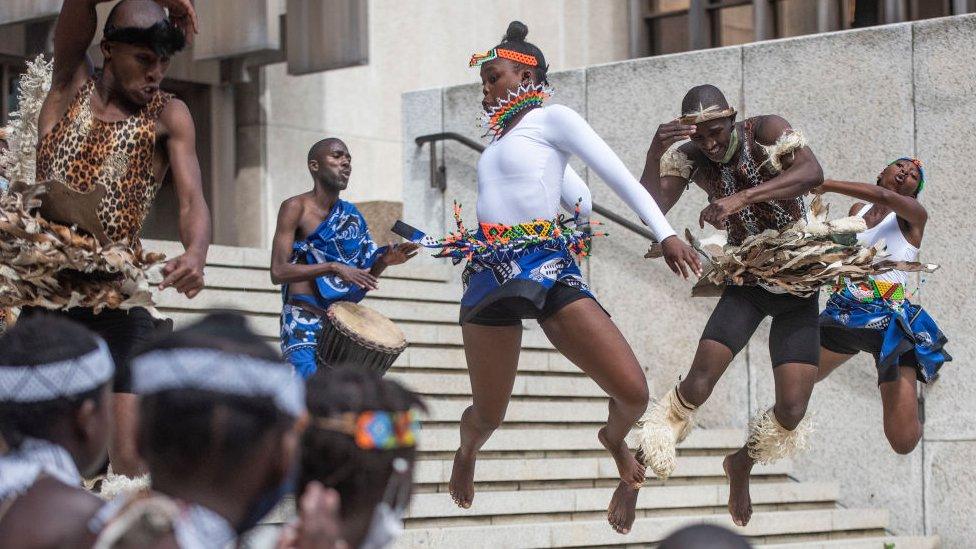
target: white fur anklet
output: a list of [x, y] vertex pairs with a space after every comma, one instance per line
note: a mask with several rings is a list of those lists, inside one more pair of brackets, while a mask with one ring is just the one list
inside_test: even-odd
[[150, 485], [150, 478], [148, 474], [143, 475], [135, 478], [114, 473], [110, 465], [108, 470], [100, 485], [97, 495], [106, 500], [111, 500], [116, 498], [120, 494], [137, 492], [148, 489]]
[[690, 407], [683, 403], [678, 393], [678, 389], [676, 385], [652, 407], [637, 423], [637, 430], [633, 438], [646, 466], [650, 468], [658, 478], [663, 480], [670, 477], [676, 465], [676, 445], [686, 438], [694, 426], [692, 420], [696, 407]]
[[794, 430], [788, 430], [781, 425], [776, 418], [772, 407], [767, 410], [762, 411], [750, 421], [750, 434], [746, 444], [749, 456], [756, 462], [762, 464], [770, 464], [780, 459], [790, 457], [806, 448], [808, 436], [813, 432], [813, 424], [809, 417], [805, 417]]

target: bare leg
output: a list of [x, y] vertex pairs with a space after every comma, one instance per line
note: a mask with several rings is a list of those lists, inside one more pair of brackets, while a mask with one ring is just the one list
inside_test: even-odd
[[907, 454], [913, 451], [921, 437], [923, 429], [918, 414], [918, 405], [916, 385], [916, 376], [914, 368], [903, 366], [899, 368], [900, 374], [898, 380], [882, 383], [879, 387], [882, 399], [884, 423], [884, 432], [893, 450], [900, 454]]
[[714, 340], [702, 339], [699, 343], [691, 368], [679, 385], [679, 394], [689, 405], [700, 406], [707, 400], [715, 386], [727, 369], [734, 356], [731, 350], [725, 345]]
[[463, 508], [469, 508], [473, 502], [474, 492], [473, 480], [476, 456], [478, 451], [503, 421], [513, 388], [521, 345], [522, 325], [496, 327], [471, 324], [463, 324], [462, 331], [465, 353], [472, 392], [473, 403], [463, 412], [460, 423], [460, 446], [455, 455], [449, 490], [456, 504]]
[[[817, 378], [817, 366], [801, 363], [784, 363], [774, 368], [774, 377], [776, 396], [776, 402], [773, 409], [774, 415], [781, 426], [788, 430], [794, 430], [804, 417], [811, 393]], [[749, 478], [755, 461], [749, 455], [746, 444], [741, 449], [725, 458], [723, 466], [730, 483], [730, 491], [728, 507], [734, 523], [743, 527], [749, 522], [752, 513], [751, 498], [749, 491]]]
[[114, 473], [130, 477], [141, 476], [147, 472], [145, 465], [138, 453], [136, 442], [136, 435], [138, 419], [138, 396], [130, 393], [114, 393], [113, 398], [113, 414], [115, 423], [109, 447], [109, 458]]
[[819, 369], [817, 382], [824, 380], [828, 375], [855, 355], [838, 353], [821, 346], [820, 353]]
[[598, 432], [598, 438], [614, 458], [621, 480], [609, 507], [608, 519], [616, 531], [627, 534], [634, 520], [637, 492], [645, 478], [644, 466], [638, 462], [628, 448], [625, 439], [635, 422], [646, 409], [649, 397], [645, 375], [625, 338], [598, 304], [593, 299], [581, 299], [564, 307], [542, 324], [545, 333], [557, 349], [596, 382], [610, 397], [607, 425]]

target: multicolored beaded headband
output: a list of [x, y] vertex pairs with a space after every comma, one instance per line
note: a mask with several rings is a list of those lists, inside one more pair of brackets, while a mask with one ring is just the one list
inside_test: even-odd
[[498, 58], [504, 58], [526, 65], [534, 67], [538, 66], [538, 61], [534, 56], [507, 49], [499, 48], [496, 47], [483, 53], [476, 53], [472, 55], [469, 63], [469, 67], [479, 67], [483, 64]]
[[341, 433], [351, 436], [359, 448], [365, 450], [390, 450], [415, 447], [420, 426], [419, 421], [412, 410], [399, 412], [377, 411], [365, 411], [360, 413], [348, 412], [335, 417], [313, 417], [310, 424], [317, 428]]
[[683, 113], [679, 119], [680, 123], [686, 125], [696, 124], [716, 119], [730, 117], [734, 117], [737, 113], [734, 108], [729, 107], [722, 109], [716, 105], [712, 105], [706, 108], [700, 102], [698, 111]]
[[922, 161], [913, 157], [901, 157], [889, 163], [889, 167], [900, 161], [908, 161], [915, 165], [919, 172], [919, 180], [915, 195], [916, 197], [921, 192], [925, 184], [925, 174]]

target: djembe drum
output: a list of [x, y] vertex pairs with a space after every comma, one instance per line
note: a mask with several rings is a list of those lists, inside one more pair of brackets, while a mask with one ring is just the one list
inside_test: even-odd
[[328, 308], [316, 355], [319, 366], [327, 368], [346, 367], [364, 368], [384, 375], [407, 345], [403, 332], [389, 319], [371, 308], [351, 302], [336, 302]]

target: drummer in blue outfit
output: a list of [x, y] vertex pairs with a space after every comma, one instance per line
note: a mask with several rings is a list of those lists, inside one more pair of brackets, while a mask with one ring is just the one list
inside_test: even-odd
[[347, 188], [351, 172], [351, 155], [345, 143], [336, 138], [326, 138], [312, 146], [308, 154], [308, 168], [314, 184], [312, 190], [287, 199], [280, 206], [272, 250], [271, 276], [273, 283], [282, 285], [281, 348], [284, 356], [305, 379], [317, 370], [315, 354], [327, 309], [333, 303], [339, 301], [359, 302], [378, 285], [378, 278], [386, 267], [403, 263], [416, 255], [418, 246], [412, 243], [393, 244], [378, 248], [371, 236], [364, 218], [354, 205], [339, 198], [339, 193]]

